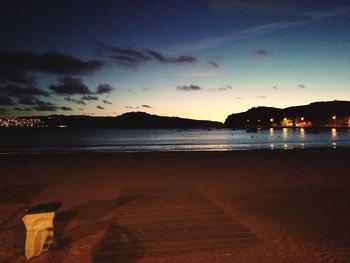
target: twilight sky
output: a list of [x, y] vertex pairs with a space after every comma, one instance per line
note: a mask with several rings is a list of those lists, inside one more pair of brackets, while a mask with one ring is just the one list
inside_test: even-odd
[[37, 1], [3, 0], [1, 4], [0, 17], [0, 116], [7, 117], [59, 114], [76, 115], [114, 116], [131, 111], [144, 111], [152, 114], [224, 121], [229, 114], [246, 110], [254, 106], [284, 107], [328, 100], [350, 100], [350, 5], [348, 0], [317, 1], [263, 0], [123, 0], [109, 1], [63, 0]]

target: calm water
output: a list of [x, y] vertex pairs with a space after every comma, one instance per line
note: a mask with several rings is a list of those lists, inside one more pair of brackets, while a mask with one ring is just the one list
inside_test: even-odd
[[255, 133], [249, 133], [244, 130], [232, 130], [228, 129], [210, 130], [129, 130], [107, 129], [0, 129], [0, 153], [18, 153], [71, 152], [85, 152], [89, 151], [102, 152], [124, 152], [167, 151], [220, 151], [243, 150], [270, 149], [279, 149], [324, 148], [350, 147], [350, 130], [337, 129], [320, 131], [316, 134], [308, 133], [301, 129], [276, 129], [260, 130]]

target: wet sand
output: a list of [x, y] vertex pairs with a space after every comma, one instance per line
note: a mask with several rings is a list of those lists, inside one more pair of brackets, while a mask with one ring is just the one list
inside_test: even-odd
[[36, 258], [30, 262], [249, 262], [350, 262], [350, 149], [316, 149], [314, 150], [207, 152], [108, 154], [22, 155], [0, 155], [1, 178], [0, 198], [0, 262], [24, 262], [23, 251], [25, 230], [21, 220], [24, 207], [59, 200], [64, 206], [56, 213], [55, 230], [59, 247]]

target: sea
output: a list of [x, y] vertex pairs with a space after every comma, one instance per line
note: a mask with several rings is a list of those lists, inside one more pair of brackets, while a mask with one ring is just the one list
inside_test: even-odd
[[309, 131], [305, 129], [293, 129], [289, 128], [277, 129], [262, 129], [250, 131], [243, 129], [186, 129], [182, 130], [168, 129], [150, 129], [138, 130], [116, 129], [80, 129], [59, 128], [55, 129], [0, 129], [0, 154], [7, 154], [30, 153], [32, 154], [53, 153], [96, 152], [161, 152], [184, 151], [226, 151], [279, 149], [290, 150], [295, 149], [318, 148], [339, 148], [350, 147], [350, 129], [326, 129]]

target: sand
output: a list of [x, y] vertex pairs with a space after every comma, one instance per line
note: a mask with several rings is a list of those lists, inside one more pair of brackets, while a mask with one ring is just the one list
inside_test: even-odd
[[55, 230], [59, 247], [34, 258], [31, 262], [244, 262], [350, 262], [350, 149], [315, 149], [315, 150], [205, 152], [103, 154], [0, 155], [1, 178], [0, 191], [0, 262], [25, 262], [23, 256], [25, 229], [21, 221], [23, 209], [27, 206], [59, 200], [63, 205], [58, 211], [55, 220]]

